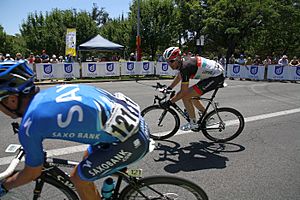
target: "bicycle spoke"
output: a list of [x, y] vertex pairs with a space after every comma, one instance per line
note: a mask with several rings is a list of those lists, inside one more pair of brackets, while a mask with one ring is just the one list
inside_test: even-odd
[[242, 115], [237, 111], [231, 108], [221, 108], [217, 111], [219, 112], [212, 111], [214, 112], [209, 113], [205, 119], [205, 128], [202, 129], [202, 131], [207, 138], [213, 141], [222, 142], [228, 141], [233, 139], [239, 135], [243, 129], [244, 127], [244, 120]]

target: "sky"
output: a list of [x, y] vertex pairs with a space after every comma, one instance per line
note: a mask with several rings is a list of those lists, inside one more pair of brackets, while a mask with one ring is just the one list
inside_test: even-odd
[[16, 33], [20, 33], [19, 28], [23, 21], [27, 19], [28, 14], [36, 11], [45, 13], [46, 11], [50, 11], [55, 8], [63, 10], [70, 9], [76, 9], [77, 11], [84, 10], [91, 12], [94, 3], [96, 3], [99, 8], [103, 7], [106, 12], [108, 13], [110, 18], [116, 18], [122, 15], [122, 12], [126, 18], [129, 11], [129, 7], [132, 1], [133, 0], [1, 0], [0, 19], [0, 24], [4, 29], [5, 32], [10, 35], [15, 35]]

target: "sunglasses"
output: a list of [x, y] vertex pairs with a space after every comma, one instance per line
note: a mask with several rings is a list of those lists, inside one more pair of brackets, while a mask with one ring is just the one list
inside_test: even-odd
[[10, 95], [5, 95], [1, 97], [0, 98], [0, 102], [4, 99]]

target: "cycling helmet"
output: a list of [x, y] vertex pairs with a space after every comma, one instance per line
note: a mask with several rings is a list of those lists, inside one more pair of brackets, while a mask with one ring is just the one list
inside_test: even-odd
[[28, 67], [24, 61], [19, 61], [21, 62], [4, 62], [0, 63], [0, 100], [5, 97], [11, 94], [26, 94], [30, 92], [34, 87], [34, 79], [35, 75], [32, 70]]
[[166, 49], [163, 54], [163, 57], [166, 61], [170, 60], [174, 60], [179, 56], [181, 55], [181, 51], [180, 51], [179, 47], [170, 47]]

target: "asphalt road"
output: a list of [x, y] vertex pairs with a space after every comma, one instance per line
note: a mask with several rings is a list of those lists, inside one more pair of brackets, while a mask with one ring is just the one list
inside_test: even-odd
[[[221, 89], [217, 95], [217, 100], [221, 106], [233, 107], [241, 112], [245, 117], [246, 125], [242, 134], [228, 144], [213, 144], [200, 133], [189, 133], [176, 135], [169, 140], [156, 143], [157, 147], [152, 153], [147, 155], [144, 159], [134, 164], [134, 166], [142, 168], [145, 175], [164, 174], [171, 174], [189, 179], [200, 185], [207, 193], [210, 199], [215, 200], [220, 199], [229, 200], [264, 200], [268, 199], [277, 200], [300, 200], [300, 96], [300, 85], [288, 82], [266, 82], [250, 81], [228, 80], [228, 87]], [[149, 87], [130, 81], [114, 82], [92, 83], [96, 86], [112, 92], [120, 91], [132, 98], [143, 108], [153, 103], [153, 95], [158, 93]], [[0, 172], [5, 169], [11, 155], [3, 152], [8, 143], [18, 143], [17, 136], [13, 135], [10, 126], [10, 120], [0, 113], [0, 148], [4, 150], [0, 152]], [[81, 144], [54, 140], [47, 140], [44, 147], [49, 150], [53, 150], [63, 158], [80, 159], [81, 155], [74, 147]], [[153, 85], [156, 81], [142, 81], [142, 83]], [[169, 84], [171, 80], [166, 80], [161, 83]], [[44, 89], [49, 86], [40, 86]]]

